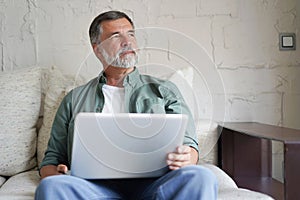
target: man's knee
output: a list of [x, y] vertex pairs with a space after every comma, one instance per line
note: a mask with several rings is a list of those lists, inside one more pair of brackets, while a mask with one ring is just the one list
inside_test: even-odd
[[158, 188], [156, 194], [163, 199], [185, 199], [189, 198], [194, 199], [216, 199], [218, 186], [217, 185], [217, 180], [215, 175], [208, 169], [204, 167], [196, 165], [189, 165], [191, 166], [186, 166], [177, 170], [169, 172], [171, 173], [167, 176], [165, 180], [162, 179], [163, 181]]
[[211, 184], [215, 184], [217, 183], [217, 179], [214, 173], [210, 170], [209, 169], [202, 166], [196, 165], [192, 165], [188, 166], [181, 168], [179, 172], [180, 174], [180, 176], [187, 176], [190, 180], [191, 181], [193, 180], [198, 182], [199, 183], [203, 181], [203, 183], [204, 181], [207, 185], [209, 181]]

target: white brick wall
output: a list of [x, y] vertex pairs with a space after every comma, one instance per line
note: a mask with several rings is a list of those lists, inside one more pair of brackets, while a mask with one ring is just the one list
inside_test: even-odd
[[[164, 31], [152, 41], [146, 39], [147, 44], [156, 44], [160, 49], [142, 51], [141, 61], [143, 64], [153, 62], [176, 69], [193, 64], [196, 73], [194, 82], [197, 83], [194, 91], [201, 104], [199, 110], [201, 117], [211, 117], [215, 113], [227, 121], [256, 121], [285, 126], [300, 128], [300, 80], [300, 50], [299, 22], [300, 2], [296, 0], [221, 0], [155, 0], [151, 1], [141, 0], [108, 0], [104, 1], [92, 0], [32, 0], [22, 1], [0, 0], [0, 63], [2, 71], [35, 65], [46, 66], [57, 65], [66, 73], [76, 73], [81, 66], [88, 67], [98, 62], [91, 53], [87, 31], [92, 19], [103, 10], [117, 9], [127, 12], [134, 20], [137, 28], [152, 27], [168, 28], [178, 32], [172, 32], [172, 37], [168, 39]], [[278, 51], [278, 36], [279, 32], [296, 32], [298, 47], [296, 51]], [[225, 92], [217, 89], [219, 76], [223, 80]], [[203, 85], [206, 81], [209, 92], [203, 90]], [[210, 62], [206, 52], [216, 64], [217, 68]], [[223, 109], [226, 113], [217, 113]], [[212, 104], [212, 100], [217, 103]]]

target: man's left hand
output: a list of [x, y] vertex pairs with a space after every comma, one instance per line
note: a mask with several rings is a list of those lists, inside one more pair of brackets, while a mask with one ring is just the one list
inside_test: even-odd
[[189, 146], [182, 145], [182, 146], [177, 147], [175, 152], [169, 153], [167, 156], [167, 161], [166, 161], [169, 167], [169, 169], [174, 170], [178, 169], [187, 165], [189, 165], [196, 164], [198, 160], [198, 152], [193, 148]]

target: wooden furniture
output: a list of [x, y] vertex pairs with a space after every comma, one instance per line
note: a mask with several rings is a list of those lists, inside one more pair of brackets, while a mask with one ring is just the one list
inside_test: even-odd
[[[220, 140], [218, 144], [219, 148], [219, 166], [234, 179], [239, 187], [247, 188], [253, 190], [268, 194], [277, 200], [295, 200], [300, 199], [300, 191], [299, 187], [300, 179], [300, 130], [293, 129], [269, 125], [251, 122], [239, 122], [235, 123], [226, 123], [219, 125]], [[283, 143], [283, 173], [284, 181], [280, 182], [272, 177], [272, 150], [272, 141], [278, 141]]]

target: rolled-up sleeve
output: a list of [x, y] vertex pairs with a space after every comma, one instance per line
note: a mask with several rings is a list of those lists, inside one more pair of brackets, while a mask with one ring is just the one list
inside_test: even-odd
[[68, 157], [68, 144], [69, 140], [68, 133], [69, 125], [71, 117], [71, 103], [70, 98], [71, 94], [70, 93], [66, 96], [65, 96], [60, 105], [56, 113], [56, 115], [54, 119], [51, 131], [47, 149], [46, 150], [44, 158], [39, 167], [41, 169], [43, 166], [50, 165], [66, 164], [69, 168]]
[[194, 120], [191, 113], [189, 108], [179, 90], [174, 83], [170, 82], [171, 81], [167, 81], [162, 85], [161, 89], [163, 94], [166, 101], [166, 113], [170, 113], [169, 114], [173, 113], [182, 114], [186, 114], [188, 117], [188, 122], [184, 138], [183, 144], [192, 147], [198, 151], [199, 151], [198, 147], [198, 143], [197, 134], [196, 135]]

